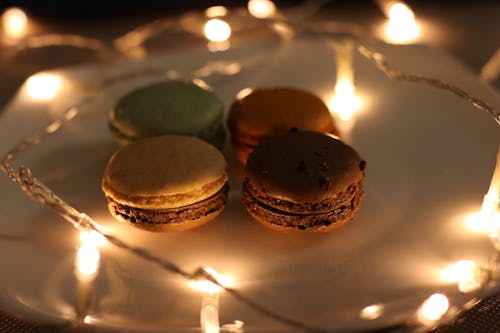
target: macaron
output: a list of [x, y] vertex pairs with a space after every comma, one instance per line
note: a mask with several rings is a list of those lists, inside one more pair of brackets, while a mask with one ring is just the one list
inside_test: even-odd
[[102, 181], [102, 189], [107, 199], [109, 211], [118, 220], [129, 223], [139, 228], [151, 231], [178, 231], [194, 228], [211, 220], [224, 210], [228, 191], [228, 176], [226, 160], [219, 150], [213, 146], [195, 137], [178, 135], [166, 135], [162, 136], [139, 139], [119, 149], [108, 161]]
[[365, 175], [366, 163], [353, 148], [330, 135], [309, 131], [299, 131], [268, 137], [251, 153], [245, 168], [245, 177], [242, 196], [243, 205], [251, 216], [266, 226], [279, 231], [314, 232], [324, 232], [332, 230], [353, 219], [358, 213], [364, 192], [362, 186]]
[[144, 86], [129, 92], [120, 98], [109, 114], [108, 124], [111, 132], [120, 144], [124, 145], [141, 138], [171, 134], [188, 135], [195, 136], [220, 148], [224, 145], [225, 133], [223, 125], [224, 105], [215, 93], [192, 82], [187, 82], [179, 80], [167, 80]]
[[240, 92], [230, 108], [227, 123], [230, 132], [235, 154], [239, 161], [245, 164], [249, 154], [253, 151], [264, 138], [270, 135], [285, 133], [294, 128], [304, 131], [315, 131], [339, 135], [338, 131], [328, 108], [320, 98], [311, 92], [305, 90], [289, 87], [262, 87], [254, 90], [246, 89]]

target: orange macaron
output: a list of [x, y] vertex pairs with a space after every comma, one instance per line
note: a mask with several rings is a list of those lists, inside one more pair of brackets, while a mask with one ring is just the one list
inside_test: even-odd
[[265, 137], [288, 132], [292, 129], [297, 129], [301, 131], [314, 131], [332, 134], [338, 136], [338, 131], [328, 108], [318, 96], [308, 91], [290, 87], [264, 87], [253, 90], [249, 90], [246, 94], [240, 93], [237, 98], [230, 107], [228, 119], [228, 125], [236, 157], [241, 163], [246, 164], [249, 155]]

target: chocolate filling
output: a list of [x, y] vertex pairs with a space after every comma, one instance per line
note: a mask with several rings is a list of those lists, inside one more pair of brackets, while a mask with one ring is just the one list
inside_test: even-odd
[[107, 197], [109, 205], [116, 215], [131, 223], [165, 224], [179, 224], [187, 220], [195, 220], [215, 212], [223, 208], [227, 199], [229, 185], [226, 183], [221, 190], [210, 197], [199, 202], [190, 205], [177, 208], [165, 209], [145, 209], [137, 208], [121, 204], [115, 201], [111, 198]]
[[246, 208], [251, 214], [256, 216], [269, 223], [285, 228], [295, 228], [301, 230], [313, 229], [320, 230], [329, 227], [333, 224], [345, 222], [353, 219], [359, 210], [361, 199], [364, 194], [360, 186], [353, 186], [356, 190], [349, 202], [341, 204], [334, 208], [330, 211], [317, 213], [305, 214], [292, 213], [275, 208], [260, 201], [254, 197], [247, 187], [247, 183], [243, 184], [243, 202]]
[[314, 214], [319, 213], [325, 213], [330, 212], [341, 206], [349, 205], [354, 199], [355, 195], [361, 191], [361, 181], [357, 183], [349, 185], [344, 191], [336, 193], [326, 200], [318, 202], [303, 202], [299, 203], [275, 198], [270, 195], [267, 195], [261, 191], [257, 191], [247, 179], [244, 181], [244, 186], [251, 196], [266, 206], [274, 207], [281, 211], [288, 212], [293, 214], [298, 212]]

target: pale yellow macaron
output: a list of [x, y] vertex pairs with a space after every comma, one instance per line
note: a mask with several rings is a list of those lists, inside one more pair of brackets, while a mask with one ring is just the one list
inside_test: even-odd
[[227, 197], [228, 187], [227, 183], [228, 179], [227, 166], [224, 156], [213, 146], [195, 137], [179, 135], [168, 135], [141, 139], [119, 149], [108, 162], [102, 181], [102, 188], [107, 198], [109, 210], [117, 219], [131, 223], [137, 227], [153, 231], [173, 231], [189, 229], [207, 222], [215, 217], [223, 210]]

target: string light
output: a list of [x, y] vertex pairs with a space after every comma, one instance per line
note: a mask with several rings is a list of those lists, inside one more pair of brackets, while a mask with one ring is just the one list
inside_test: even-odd
[[207, 21], [204, 27], [204, 32], [207, 39], [214, 42], [223, 42], [228, 40], [231, 35], [231, 29], [229, 25], [225, 20], [214, 18]]
[[100, 253], [98, 249], [99, 244], [103, 244], [102, 235], [94, 231], [85, 231], [80, 234], [80, 239], [82, 243], [76, 254], [75, 262], [76, 290], [75, 312], [76, 316], [76, 322], [79, 323], [81, 322], [86, 323], [88, 317], [88, 313], [91, 303], [92, 290], [93, 284], [97, 276], [100, 264]]
[[212, 18], [205, 23], [204, 29], [204, 33], [209, 42], [207, 46], [210, 52], [226, 51], [230, 46], [229, 38], [231, 35], [231, 28], [229, 24], [225, 21], [221, 19], [217, 18]]
[[388, 17], [388, 21], [386, 24], [386, 39], [390, 42], [403, 44], [415, 41], [419, 34], [419, 27], [416, 22], [414, 13], [408, 5], [400, 1], [386, 0], [378, 0], [377, 2], [386, 16]]
[[489, 216], [495, 216], [497, 213], [500, 201], [499, 195], [500, 189], [500, 146], [497, 153], [497, 156], [495, 168], [489, 188], [488, 192], [484, 197], [481, 211], [485, 214]]
[[382, 314], [384, 310], [384, 306], [381, 304], [373, 304], [375, 305], [371, 305], [364, 308], [360, 311], [360, 318], [362, 319], [369, 320], [373, 320], [379, 318]]
[[460, 260], [444, 269], [441, 275], [443, 280], [449, 282], [453, 282], [458, 284], [458, 288], [461, 292], [466, 293], [476, 290], [481, 287], [485, 279], [484, 270], [472, 260]]
[[[203, 292], [203, 296], [200, 314], [200, 324], [204, 333], [219, 333], [220, 328], [219, 323], [219, 294], [221, 287], [207, 280], [200, 280], [198, 281], [192, 281], [191, 285], [196, 289]], [[204, 270], [216, 279], [219, 280], [219, 275], [213, 268], [205, 267]]]
[[76, 260], [77, 274], [79, 277], [79, 279], [85, 280], [89, 280], [94, 278], [98, 270], [100, 258], [100, 254], [97, 248], [91, 244], [84, 244], [78, 249]]
[[6, 38], [12, 40], [16, 40], [24, 36], [26, 32], [28, 20], [27, 16], [23, 10], [19, 8], [10, 8], [5, 10], [1, 17], [2, 27], [3, 32]]
[[[95, 278], [99, 268], [100, 256], [97, 245], [101, 241], [93, 240], [94, 236], [82, 236], [82, 245], [78, 251], [75, 267], [75, 274], [78, 276], [85, 276], [91, 278]], [[442, 318], [449, 310], [450, 306], [448, 298], [441, 294], [435, 294], [428, 298], [418, 310], [418, 314], [423, 321], [436, 321]], [[383, 305], [372, 305], [363, 309], [360, 313], [360, 317], [366, 319], [376, 319], [383, 311]], [[338, 87], [339, 93], [342, 92], [347, 95], [351, 94], [355, 96], [355, 90], [353, 81], [337, 79], [336, 92]], [[414, 15], [406, 5], [406, 8], [410, 11], [411, 15], [400, 7], [395, 7], [394, 13], [389, 15], [389, 17], [395, 16], [394, 20], [398, 20], [415, 21]], [[490, 190], [485, 197], [486, 205], [483, 201], [483, 210], [490, 212], [492, 202], [495, 206], [495, 213], [498, 207], [498, 183], [496, 187], [496, 195], [490, 195]], [[54, 94], [46, 98], [45, 97], [39, 98], [45, 94], [38, 94], [40, 89], [34, 89], [37, 93], [30, 93], [30, 96], [36, 99], [50, 99], [59, 91], [60, 82], [55, 90]], [[228, 36], [221, 39], [226, 42], [231, 34], [231, 30], [228, 24], [224, 20], [215, 19], [226, 23], [229, 32], [224, 34]], [[468, 272], [458, 274], [469, 278], [460, 278], [458, 281], [466, 280], [475, 275]], [[215, 40], [210, 38], [207, 29], [208, 23], [213, 20], [209, 20], [205, 26], [205, 35], [210, 41], [217, 42], [217, 37]], [[227, 15], [214, 13], [210, 14], [207, 13], [207, 17], [217, 17]], [[210, 321], [214, 322], [216, 320], [210, 319], [202, 320], [202, 327], [204, 324], [207, 329], [206, 321]], [[458, 266], [470, 268], [470, 263], [462, 263]], [[219, 331], [218, 319], [216, 324], [210, 326]], [[216, 287], [221, 288], [208, 281], [204, 281], [212, 286], [210, 288]], [[92, 317], [86, 316], [84, 318], [85, 322], [90, 321]], [[206, 294], [217, 292], [217, 297], [219, 290], [214, 291], [205, 291]], [[220, 32], [215, 34], [221, 36]], [[215, 270], [211, 275], [216, 274]], [[351, 86], [347, 83], [352, 82]], [[218, 317], [218, 309], [217, 311], [217, 319]]]
[[347, 121], [351, 120], [356, 111], [360, 109], [362, 105], [361, 99], [356, 96], [354, 84], [348, 81], [344, 80], [337, 83], [335, 87], [335, 93], [334, 97], [329, 100], [328, 103], [329, 108], [339, 114], [340, 120]]
[[339, 115], [340, 119], [344, 121], [348, 121], [351, 120], [355, 112], [359, 110], [362, 104], [361, 99], [355, 94], [353, 63], [353, 42], [350, 40], [345, 40], [335, 45], [334, 45], [336, 52], [337, 75], [337, 79], [334, 96], [327, 101], [328, 107]]
[[275, 15], [277, 9], [275, 4], [270, 0], [249, 0], [247, 6], [249, 13], [253, 16], [260, 19], [269, 18]]
[[28, 95], [32, 98], [36, 100], [48, 100], [54, 98], [57, 94], [61, 88], [62, 83], [62, 79], [58, 76], [54, 74], [49, 74], [45, 73], [43, 74], [39, 74], [29, 77], [26, 83], [26, 90]]
[[239, 320], [235, 320], [233, 323], [229, 324], [225, 324], [221, 327], [224, 331], [237, 333], [241, 333], [243, 332], [244, 322]]
[[252, 93], [253, 89], [249, 87], [248, 87], [239, 91], [236, 96], [236, 100], [240, 100], [246, 97], [247, 96]]
[[105, 244], [106, 240], [104, 236], [98, 232], [94, 230], [90, 230], [92, 231], [85, 231], [80, 233], [80, 243], [85, 244], [93, 246], [97, 248]]
[[438, 293], [432, 295], [423, 302], [417, 314], [417, 317], [420, 322], [425, 325], [431, 325], [435, 322], [439, 320], [448, 312], [449, 308], [449, 300], [445, 295]]
[[226, 7], [224, 6], [213, 6], [206, 9], [205, 12], [206, 17], [210, 18], [221, 17], [226, 16], [228, 13], [228, 11]]
[[500, 201], [499, 195], [500, 189], [500, 147], [497, 153], [496, 163], [495, 167], [488, 191], [483, 198], [482, 206], [480, 212], [475, 212], [469, 215], [466, 220], [466, 223], [469, 229], [474, 231], [487, 233], [492, 240], [496, 244], [496, 240], [500, 231], [500, 214], [498, 213], [498, 209]]
[[483, 211], [475, 212], [468, 215], [465, 220], [466, 225], [469, 230], [481, 233], [488, 234], [493, 233], [500, 228], [500, 214], [496, 213], [497, 214], [489, 214]]

